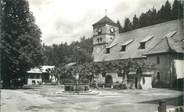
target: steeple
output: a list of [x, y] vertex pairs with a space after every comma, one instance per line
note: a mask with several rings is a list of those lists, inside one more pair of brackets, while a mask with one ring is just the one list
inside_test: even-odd
[[109, 25], [118, 26], [115, 22], [110, 19], [106, 14], [104, 17], [94, 24], [93, 23], [93, 27], [94, 27], [107, 24]]
[[107, 16], [107, 9], [105, 9], [105, 16]]

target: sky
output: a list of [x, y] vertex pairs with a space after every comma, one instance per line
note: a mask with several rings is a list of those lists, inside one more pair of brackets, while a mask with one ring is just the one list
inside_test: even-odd
[[[80, 40], [80, 38], [84, 36], [88, 38], [92, 37], [92, 25], [105, 16], [105, 11], [107, 8], [107, 16], [110, 17], [115, 23], [118, 19], [123, 24], [125, 17], [129, 17], [131, 19], [135, 14], [139, 16], [141, 13], [146, 11], [151, 8], [156, 7], [154, 8], [158, 9], [167, 1], [165, 0], [27, 0], [29, 1], [30, 9], [35, 17], [36, 21], [37, 26], [38, 25], [42, 32], [42, 36], [41, 38], [43, 43], [47, 45], [58, 44], [67, 42], [69, 44], [73, 41]], [[172, 0], [168, 0], [172, 3], [174, 1]]]

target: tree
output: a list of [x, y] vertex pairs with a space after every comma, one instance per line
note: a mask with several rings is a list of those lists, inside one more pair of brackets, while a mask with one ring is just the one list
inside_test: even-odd
[[167, 0], [164, 7], [164, 19], [167, 21], [172, 19], [171, 5], [169, 1]]
[[38, 66], [43, 62], [43, 58], [42, 47], [40, 38], [41, 36], [41, 32], [37, 25], [35, 24], [35, 20], [32, 14], [29, 10], [29, 6], [28, 1], [24, 0], [1, 0], [1, 6], [3, 14], [2, 19], [2, 23], [3, 23], [1, 27], [3, 34], [3, 35], [1, 39], [1, 48], [2, 56], [1, 60], [2, 64], [3, 64], [1, 74], [2, 72], [3, 86], [3, 87], [8, 88], [9, 88], [11, 84], [15, 86], [16, 82], [15, 84], [14, 82], [23, 80], [25, 76], [27, 69], [28, 71], [31, 67]]
[[123, 28], [119, 20], [117, 20], [117, 24], [119, 29], [119, 33], [122, 33], [123, 32]]
[[140, 25], [139, 20], [136, 15], [134, 15], [133, 20], [133, 29], [136, 29], [140, 27]]
[[126, 18], [124, 24], [124, 28], [125, 32], [128, 31], [132, 30], [132, 24], [130, 20], [128, 19], [130, 18]]
[[176, 0], [174, 0], [172, 7], [172, 19], [177, 19], [180, 18], [178, 19], [183, 18], [183, 5], [180, 1]]

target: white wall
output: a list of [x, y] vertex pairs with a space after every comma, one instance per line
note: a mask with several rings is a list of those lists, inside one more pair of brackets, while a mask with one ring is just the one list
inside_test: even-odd
[[28, 79], [27, 82], [28, 85], [33, 85], [32, 81], [35, 81], [35, 85], [39, 85], [37, 84], [42, 83], [42, 79]]

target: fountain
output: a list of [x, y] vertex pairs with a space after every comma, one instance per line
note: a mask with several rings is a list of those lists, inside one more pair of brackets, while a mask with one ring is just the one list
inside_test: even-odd
[[79, 73], [76, 73], [75, 78], [75, 83], [65, 83], [64, 86], [64, 91], [63, 91], [59, 94], [68, 95], [96, 95], [100, 92], [90, 90], [89, 84], [81, 83], [79, 81]]

